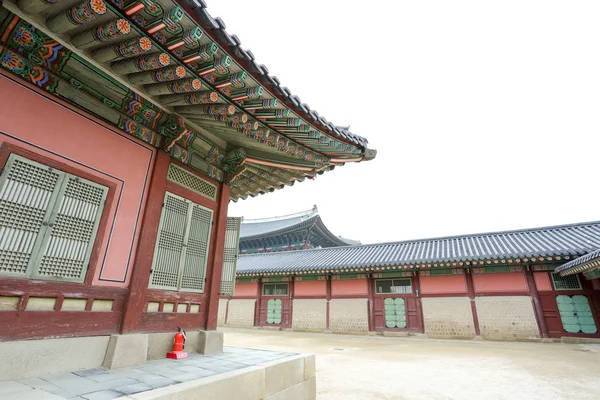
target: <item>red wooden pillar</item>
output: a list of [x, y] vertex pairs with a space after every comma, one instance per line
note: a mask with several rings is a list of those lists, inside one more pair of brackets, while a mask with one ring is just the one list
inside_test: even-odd
[[412, 281], [414, 286], [414, 291], [416, 298], [416, 305], [418, 320], [418, 325], [417, 329], [419, 333], [424, 333], [424, 319], [421, 299], [420, 278], [416, 272], [414, 277], [412, 277]]
[[295, 288], [295, 279], [294, 277], [290, 277], [289, 292], [289, 299], [290, 303], [289, 310], [289, 320], [287, 326], [287, 328], [292, 329], [293, 313], [294, 306]]
[[374, 314], [374, 281], [372, 277], [372, 274], [368, 274], [367, 278], [368, 292], [368, 327], [369, 331], [375, 331]]
[[525, 272], [529, 289], [529, 291], [533, 301], [535, 315], [542, 338], [548, 338], [548, 332], [541, 303], [534, 276], [530, 265]]
[[467, 284], [468, 296], [470, 300], [472, 313], [473, 314], [474, 328], [476, 336], [480, 336], [480, 330], [477, 311], [476, 307], [474, 287], [472, 277], [471, 271], [467, 268], [465, 271], [466, 282]]
[[170, 158], [166, 153], [159, 151], [157, 153], [151, 180], [141, 227], [141, 232], [129, 286], [129, 292], [125, 302], [121, 328], [121, 334], [140, 332], [141, 326], [141, 320], [145, 305], [145, 297], [150, 277], [150, 271], [154, 255], [154, 250], [157, 238], [166, 187], [166, 181]]
[[207, 309], [206, 330], [216, 330], [217, 326], [219, 299], [224, 247], [227, 219], [228, 204], [230, 200], [230, 186], [222, 184], [219, 196], [216, 223], [214, 235], [215, 239], [210, 249], [213, 253], [212, 264], [207, 272], [207, 289], [206, 296], [208, 304]]
[[257, 290], [255, 306], [254, 322], [254, 326], [259, 326], [260, 322], [260, 307], [262, 299], [262, 283], [261, 278], [257, 278]]
[[326, 277], [326, 297], [327, 301], [326, 306], [326, 330], [329, 331], [330, 327], [330, 310], [331, 290], [331, 277], [330, 275]]

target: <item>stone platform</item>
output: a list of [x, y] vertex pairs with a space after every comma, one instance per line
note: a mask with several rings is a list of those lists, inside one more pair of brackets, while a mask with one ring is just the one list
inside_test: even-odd
[[102, 368], [98, 368], [22, 380], [0, 382], [0, 398], [4, 400], [26, 400], [41, 399], [45, 400], [66, 399], [90, 400], [127, 399], [187, 399], [202, 400], [206, 399], [233, 400], [304, 400], [315, 399], [316, 394], [314, 355], [260, 350], [235, 347], [225, 347], [223, 353], [212, 355], [205, 355], [190, 353], [188, 359], [180, 360], [161, 359], [149, 361], [140, 366], [107, 370]]

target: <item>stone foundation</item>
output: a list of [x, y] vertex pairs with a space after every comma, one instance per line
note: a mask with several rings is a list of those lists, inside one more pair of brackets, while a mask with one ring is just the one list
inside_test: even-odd
[[219, 299], [218, 312], [218, 316], [217, 325], [220, 326], [224, 326], [226, 321], [227, 308], [229, 299]]
[[452, 338], [475, 338], [474, 322], [471, 308], [470, 299], [466, 297], [447, 297], [445, 298], [422, 298], [422, 302], [425, 332], [429, 337]]
[[327, 299], [298, 299], [293, 301], [292, 330], [321, 332], [326, 330], [327, 304]]
[[333, 299], [329, 301], [330, 311], [330, 331], [336, 333], [368, 333], [368, 299]]
[[491, 296], [489, 297], [476, 297], [476, 304], [481, 335], [484, 339], [497, 340], [512, 340], [535, 339], [540, 337], [531, 298], [528, 296]]

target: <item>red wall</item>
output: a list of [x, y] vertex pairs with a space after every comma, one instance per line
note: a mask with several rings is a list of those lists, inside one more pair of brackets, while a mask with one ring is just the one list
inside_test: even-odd
[[505, 291], [509, 292], [514, 291], [528, 291], [528, 286], [526, 281], [526, 277], [524, 273], [495, 273], [491, 274], [472, 274], [475, 292], [483, 293], [486, 292], [500, 292]]
[[251, 296], [256, 297], [257, 293], [257, 287], [258, 283], [256, 282], [252, 282], [248, 283], [237, 283], [235, 284], [234, 295], [236, 297], [247, 296]]
[[326, 281], [296, 281], [294, 284], [294, 297], [305, 296], [326, 296], [326, 288], [327, 284]]
[[367, 280], [365, 279], [357, 279], [355, 280], [331, 280], [331, 286], [332, 296], [362, 295], [366, 296], [368, 295]]
[[109, 220], [105, 232], [98, 232], [101, 242], [101, 254], [95, 269], [94, 284], [120, 286], [127, 286], [130, 270], [130, 265], [134, 259], [139, 226], [138, 219], [142, 214], [145, 202], [144, 193], [154, 159], [155, 150], [135, 139], [110, 128], [88, 116], [81, 115], [41, 95], [32, 89], [0, 75], [0, 93], [9, 94], [0, 96], [0, 143], [10, 143], [116, 184], [117, 188], [109, 213]]
[[536, 286], [539, 292], [540, 291], [549, 291], [553, 290], [553, 288], [552, 283], [550, 279], [549, 272], [534, 272], [534, 277]]
[[419, 279], [421, 291], [422, 294], [467, 293], [467, 287], [464, 275], [450, 275], [446, 276], [420, 276]]

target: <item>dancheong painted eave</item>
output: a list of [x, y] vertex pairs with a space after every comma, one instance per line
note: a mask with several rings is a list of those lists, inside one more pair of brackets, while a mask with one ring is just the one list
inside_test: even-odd
[[239, 256], [238, 271], [239, 276], [267, 274], [349, 272], [388, 269], [463, 268], [482, 266], [508, 266], [518, 264], [559, 263], [578, 257], [600, 247], [600, 221], [538, 228], [437, 238], [355, 246], [351, 246], [280, 253], [268, 253]]
[[266, 66], [257, 64], [251, 52], [241, 48], [239, 38], [226, 32], [222, 19], [210, 16], [203, 2], [167, 0], [35, 0], [4, 1], [0, 10], [0, 50], [4, 61], [0, 67], [100, 118], [118, 128], [169, 153], [172, 158], [230, 187], [232, 201], [271, 192], [326, 172], [350, 162], [368, 161], [376, 157], [376, 151], [367, 147], [368, 141], [327, 120], [302, 102], [268, 73]]
[[559, 273], [563, 276], [572, 275], [578, 273], [588, 273], [593, 270], [600, 270], [600, 249], [598, 249], [558, 267], [555, 272]]

